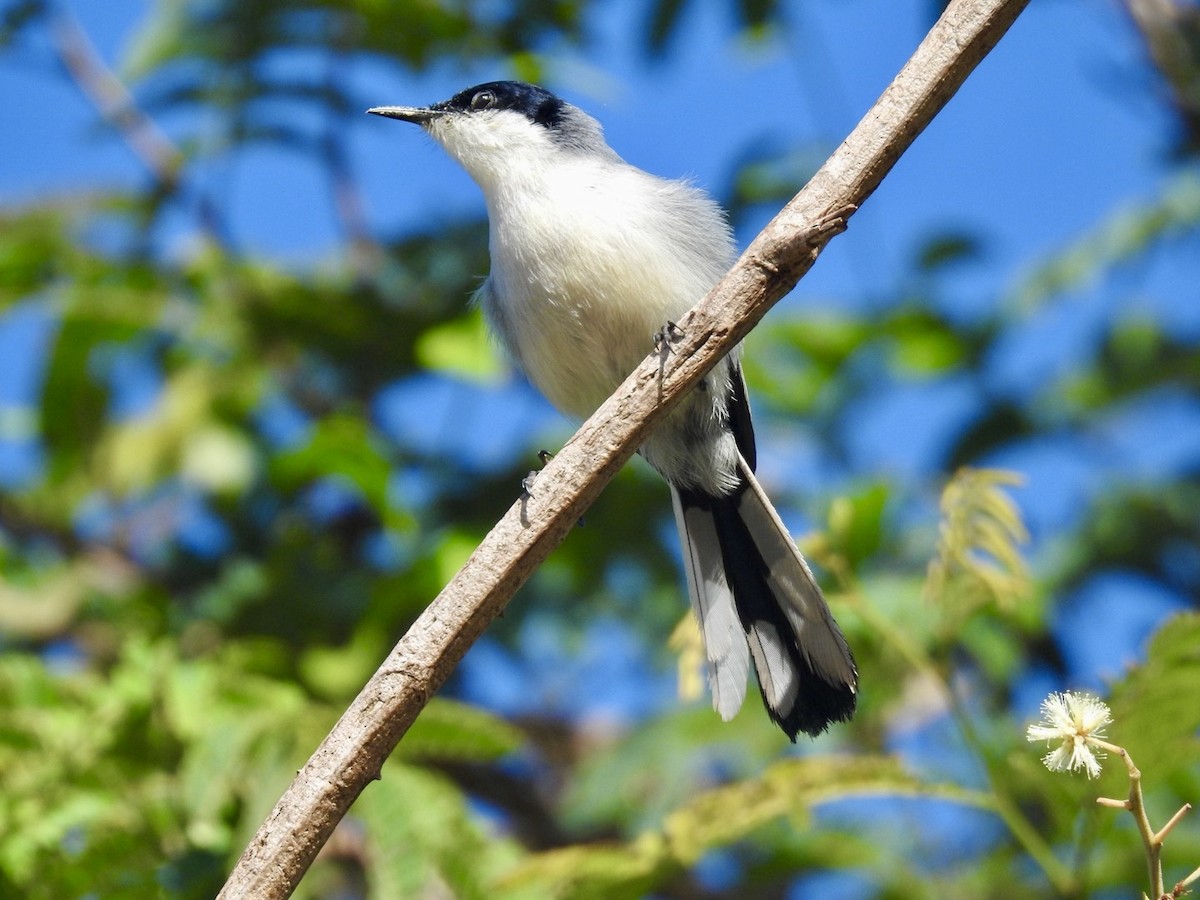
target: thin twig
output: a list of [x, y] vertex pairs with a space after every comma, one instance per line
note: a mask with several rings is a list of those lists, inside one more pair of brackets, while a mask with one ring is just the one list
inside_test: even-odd
[[336, 78], [339, 72], [346, 64], [346, 55], [357, 32], [349, 16], [336, 16], [332, 25], [331, 46], [326, 61], [323, 82], [329, 102], [319, 146], [325, 170], [330, 180], [335, 212], [348, 242], [352, 267], [357, 274], [364, 276], [378, 268], [381, 258], [380, 248], [371, 235], [361, 196], [351, 171], [344, 118], [337, 102]]
[[53, 44], [68, 74], [108, 124], [114, 127], [162, 187], [172, 191], [177, 187], [179, 175], [184, 159], [183, 155], [149, 117], [139, 109], [127, 87], [104, 62], [77, 18], [65, 8], [57, 6], [51, 22]]
[[1088, 740], [1092, 745], [1121, 757], [1126, 766], [1130, 781], [1128, 799], [1123, 802], [1107, 798], [1098, 798], [1097, 802], [1103, 805], [1113, 807], [1123, 806], [1133, 815], [1146, 852], [1148, 871], [1151, 887], [1150, 896], [1156, 900], [1163, 897], [1164, 887], [1161, 863], [1162, 842], [1150, 823], [1145, 809], [1141, 783], [1141, 773], [1126, 749], [1097, 738], [1093, 737]]
[[1191, 803], [1185, 803], [1159, 831], [1154, 836], [1154, 840], [1160, 844], [1164, 842], [1169, 833], [1182, 819], [1192, 808]]
[[1176, 884], [1172, 892], [1172, 897], [1180, 897], [1187, 892], [1187, 888], [1192, 884], [1200, 879], [1200, 867], [1198, 867], [1187, 876]]
[[282, 898], [289, 895], [348, 808], [371, 780], [378, 778], [385, 759], [467, 650], [543, 560], [557, 546], [654, 426], [796, 283], [832, 234], [813, 225], [863, 203], [909, 146], [1006, 31], [1029, 0], [955, 0], [949, 6], [896, 79], [810, 182], [764, 229], [721, 282], [679, 324], [684, 332], [659, 382], [660, 355], [652, 353], [539, 474], [536, 495], [515, 503], [479, 546], [469, 560], [408, 631], [303, 768], [249, 844], [222, 891], [221, 898]]
[[[66, 72], [104, 120], [116, 131], [154, 178], [158, 191], [165, 195], [178, 194], [182, 188], [181, 177], [186, 156], [138, 105], [129, 89], [105, 63], [77, 18], [61, 5], [56, 5], [50, 25], [52, 44]], [[202, 195], [197, 198], [200, 224], [209, 237], [223, 246], [227, 245], [220, 217], [208, 198]]]

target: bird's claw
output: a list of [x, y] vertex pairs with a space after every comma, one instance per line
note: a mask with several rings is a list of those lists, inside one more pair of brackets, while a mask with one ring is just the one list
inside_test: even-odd
[[669, 320], [654, 334], [654, 347], [657, 352], [664, 355], [673, 352], [672, 345], [683, 338], [685, 332], [674, 322]]
[[[521, 481], [522, 492], [525, 497], [530, 498], [534, 496], [532, 488], [540, 473], [540, 469], [533, 469]], [[542, 467], [546, 465], [553, 456], [549, 451], [542, 449], [537, 455]]]

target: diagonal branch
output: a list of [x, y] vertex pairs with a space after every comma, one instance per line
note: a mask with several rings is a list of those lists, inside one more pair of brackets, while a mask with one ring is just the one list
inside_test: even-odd
[[553, 550], [667, 411], [783, 297], [813, 264], [819, 251], [881, 182], [883, 177], [1006, 31], [1029, 0], [958, 0], [952, 2], [908, 63], [850, 135], [798, 195], [764, 229], [720, 283], [679, 323], [684, 334], [665, 361], [657, 352], [648, 357], [538, 476], [533, 495], [510, 508], [455, 576], [400, 641], [300, 772], [250, 843], [221, 892], [220, 898], [280, 898], [289, 896], [342, 816], [369, 782], [379, 777], [383, 762], [468, 649], [544, 559]]
[[66, 71], [108, 124], [117, 130], [135, 154], [165, 189], [174, 190], [178, 185], [178, 178], [183, 162], [183, 154], [144, 112], [138, 107], [126, 86], [105, 64], [87, 34], [74, 15], [62, 8], [56, 8], [51, 24], [53, 44]]
[[[56, 7], [51, 20], [52, 43], [62, 65], [70, 77], [107, 123], [116, 131], [154, 178], [156, 189], [164, 195], [180, 193], [185, 155], [142, 109], [138, 107], [128, 88], [105, 63], [76, 17], [63, 7]], [[218, 212], [206, 195], [197, 197], [201, 225], [209, 236], [223, 246], [228, 244]]]

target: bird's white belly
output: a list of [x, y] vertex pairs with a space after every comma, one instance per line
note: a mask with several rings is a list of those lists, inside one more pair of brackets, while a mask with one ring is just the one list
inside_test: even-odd
[[654, 334], [668, 319], [667, 311], [647, 301], [641, 290], [622, 295], [609, 283], [604, 291], [596, 285], [564, 282], [528, 285], [518, 300], [511, 291], [509, 297], [516, 300], [507, 311], [520, 322], [513, 337], [515, 355], [530, 381], [561, 411], [572, 416], [584, 418], [602, 404], [653, 347]]
[[597, 179], [595, 167], [581, 163], [577, 167], [563, 166], [531, 179], [524, 192], [489, 198], [492, 320], [500, 336], [529, 379], [561, 412], [581, 418], [591, 414], [653, 349], [655, 335], [669, 321], [678, 321], [708, 290], [724, 270], [728, 251], [676, 240], [681, 218], [696, 210], [692, 207], [678, 208], [662, 201], [662, 186], [633, 169], [604, 170], [607, 178]]
[[[708, 285], [657, 264], [653, 257], [618, 229], [591, 229], [587, 235], [574, 234], [567, 223], [526, 218], [519, 227], [540, 232], [532, 239], [526, 234], [517, 239], [502, 232], [493, 243], [492, 273], [493, 293], [503, 298], [503, 341], [533, 384], [562, 412], [582, 419], [595, 410], [653, 348], [654, 336], [668, 320], [678, 319], [707, 289]], [[541, 248], [535, 257], [504, 252], [510, 246]]]

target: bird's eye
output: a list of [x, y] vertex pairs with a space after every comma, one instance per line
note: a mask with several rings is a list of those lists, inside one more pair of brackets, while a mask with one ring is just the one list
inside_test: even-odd
[[497, 98], [494, 92], [490, 90], [483, 90], [476, 93], [471, 99], [470, 106], [473, 111], [488, 109], [496, 106]]

